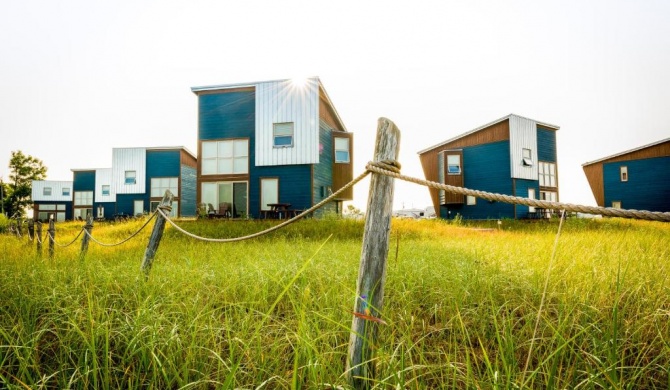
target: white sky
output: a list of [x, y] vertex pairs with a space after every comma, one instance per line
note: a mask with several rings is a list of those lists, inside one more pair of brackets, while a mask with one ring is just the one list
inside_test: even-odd
[[[184, 146], [196, 153], [197, 121], [197, 97], [189, 91], [192, 86], [271, 80], [302, 76], [319, 76], [349, 131], [355, 132], [355, 176], [372, 156], [378, 116], [392, 119], [402, 131], [400, 159], [405, 174], [424, 177], [416, 152], [511, 113], [561, 126], [557, 135], [561, 202], [596, 205], [582, 170], [582, 163], [670, 137], [670, 1], [449, 1], [411, 2], [373, 1], [45, 1], [23, 0], [3, 3], [0, 20], [0, 176], [8, 181], [10, 152], [16, 149], [43, 160], [48, 169], [48, 180], [72, 180], [71, 168], [111, 167], [112, 147], [137, 146]], [[425, 207], [431, 204], [427, 189], [410, 183], [396, 182], [395, 208]], [[354, 205], [365, 209], [369, 180], [356, 186]]]

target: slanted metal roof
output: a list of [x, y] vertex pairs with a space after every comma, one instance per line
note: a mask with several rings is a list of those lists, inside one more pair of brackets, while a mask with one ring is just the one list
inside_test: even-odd
[[445, 145], [472, 134], [484, 129], [488, 127], [499, 123], [509, 119], [513, 116], [533, 121], [537, 124], [546, 127], [552, 128], [559, 131], [560, 127], [559, 126], [535, 120], [511, 113], [511, 114], [498, 119], [457, 136], [432, 146], [424, 149], [418, 152], [418, 154], [422, 154], [429, 151], [439, 147]]
[[670, 137], [665, 139], [661, 140], [642, 146], [628, 150], [618, 153], [582, 164], [582, 166], [586, 166], [594, 164], [605, 161], [610, 159], [628, 154], [634, 152], [645, 149], [670, 141]]

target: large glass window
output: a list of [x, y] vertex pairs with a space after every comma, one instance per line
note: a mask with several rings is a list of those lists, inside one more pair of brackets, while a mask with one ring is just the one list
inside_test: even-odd
[[349, 138], [336, 137], [334, 138], [335, 150], [335, 163], [350, 163], [350, 155]]
[[166, 190], [169, 190], [175, 197], [179, 196], [178, 191], [178, 177], [165, 177], [163, 178], [151, 178], [151, 197], [160, 197], [164, 196]]
[[233, 217], [246, 217], [248, 212], [248, 186], [247, 182], [235, 182], [229, 181], [227, 182], [212, 182], [202, 183], [202, 191], [201, 202], [207, 204], [207, 209], [215, 212], [222, 208], [222, 203], [229, 203], [228, 211], [232, 208], [232, 213]]
[[215, 141], [206, 141], [202, 142], [202, 175], [225, 174], [244, 174], [248, 173], [249, 157], [248, 139], [235, 139], [237, 140]]
[[[171, 206], [171, 210], [169, 214], [170, 217], [178, 217], [178, 214], [179, 202], [175, 201], [173, 201]], [[152, 213], [156, 211], [161, 202], [159, 201], [151, 201], [150, 204], [150, 208]]]
[[284, 123], [273, 123], [273, 147], [289, 147], [293, 146], [294, 122], [286, 122]]
[[74, 205], [77, 206], [91, 206], [93, 203], [93, 191], [75, 191], [74, 196]]
[[544, 162], [540, 162], [538, 172], [539, 170], [539, 185], [545, 187], [556, 187], [556, 165], [553, 163]]

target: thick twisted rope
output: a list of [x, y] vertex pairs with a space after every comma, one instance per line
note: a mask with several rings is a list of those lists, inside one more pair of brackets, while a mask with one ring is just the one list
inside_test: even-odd
[[199, 236], [189, 232], [180, 227], [175, 223], [159, 208], [158, 211], [172, 226], [180, 232], [192, 238], [207, 242], [226, 243], [241, 241], [261, 236], [282, 228], [291, 224], [322, 207], [326, 204], [331, 201], [344, 191], [356, 184], [366, 177], [370, 172], [366, 170], [366, 171], [326, 198], [298, 215], [277, 225], [262, 231], [245, 236], [234, 238], [216, 239]]
[[115, 243], [104, 243], [94, 238], [90, 233], [90, 232], [83, 228], [84, 233], [94, 242], [99, 245], [107, 247], [111, 247], [116, 246], [123, 244], [138, 235], [149, 223], [156, 216], [158, 211], [151, 214], [151, 215], [143, 225], [135, 232], [125, 239], [119, 242]]
[[73, 244], [81, 235], [84, 230], [83, 228], [82, 228], [73, 240], [67, 244], [61, 244], [57, 242], [53, 236], [52, 236], [50, 231], [47, 231], [47, 234], [50, 240], [50, 241], [54, 242], [55, 245], [63, 248], [67, 247]]
[[387, 164], [381, 164], [378, 162], [369, 162], [366, 167], [367, 171], [385, 175], [405, 181], [457, 194], [474, 196], [483, 199], [513, 204], [518, 204], [541, 208], [574, 212], [578, 212], [616, 217], [631, 218], [670, 222], [670, 212], [654, 212], [642, 210], [622, 209], [577, 205], [573, 204], [538, 200], [507, 195], [499, 194], [453, 186], [407, 176], [403, 175], [396, 171], [387, 169]]

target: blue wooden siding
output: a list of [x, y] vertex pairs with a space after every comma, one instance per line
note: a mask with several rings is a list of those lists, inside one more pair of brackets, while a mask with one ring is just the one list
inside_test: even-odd
[[[611, 207], [613, 201], [620, 201], [623, 209], [631, 209], [666, 212], [670, 212], [670, 157], [659, 157], [637, 160], [612, 162], [603, 164], [605, 207]], [[620, 166], [626, 166], [628, 173], [628, 181], [623, 183], [620, 179]]]
[[[73, 174], [73, 191], [95, 191], [95, 171], [94, 170], [90, 171], [75, 171]], [[74, 193], [73, 196], [74, 199]]]
[[[462, 169], [464, 177], [464, 187], [484, 191], [512, 195], [512, 183], [510, 166], [509, 141], [500, 141], [463, 148], [463, 161]], [[451, 219], [458, 214], [465, 219], [485, 219], [514, 218], [514, 205], [498, 202], [491, 202], [478, 198], [475, 205], [457, 205], [441, 206], [440, 217]]]
[[537, 135], [538, 160], [548, 162], [556, 162], [557, 160], [556, 135], [556, 131], [544, 129], [538, 126]]
[[258, 218], [260, 214], [260, 178], [279, 178], [279, 202], [284, 203], [290, 203], [292, 209], [304, 210], [311, 207], [311, 185], [310, 181], [311, 169], [311, 165], [307, 164], [295, 165], [271, 166], [254, 167], [250, 175], [249, 192], [249, 214], [255, 218]]
[[98, 207], [101, 206], [103, 207], [104, 218], [108, 220], [113, 219], [117, 207], [115, 202], [94, 202], [93, 207], [93, 217], [96, 218], [98, 217]]
[[181, 165], [181, 185], [180, 202], [179, 207], [181, 216], [196, 216], [197, 211], [196, 198], [196, 177], [197, 173], [196, 168], [185, 165]]
[[116, 213], [121, 213], [129, 215], [134, 215], [134, 200], [144, 200], [144, 211], [149, 212], [150, 205], [148, 200], [145, 194], [117, 194], [116, 209]]
[[[332, 130], [324, 121], [320, 121], [319, 132], [319, 164], [314, 164], [313, 173], [312, 195], [315, 204], [321, 201], [330, 195], [327, 191], [325, 193], [323, 188], [333, 187], [333, 173], [332, 169], [333, 163], [333, 149]], [[320, 215], [324, 212], [335, 211], [335, 202], [330, 202], [315, 214]]]
[[[255, 92], [251, 91], [243, 91], [239, 92], [234, 92], [215, 94], [205, 94], [199, 95], [199, 105], [198, 112], [199, 116], [198, 137], [198, 141], [224, 138], [241, 137], [253, 138], [255, 130]], [[250, 154], [254, 150], [254, 146], [250, 143]]]
[[[515, 196], [527, 198], [529, 189], [535, 189], [535, 200], [539, 199], [539, 180], [531, 180], [515, 179]], [[528, 217], [529, 207], [524, 205], [515, 205], [516, 209], [516, 218], [521, 219]]]

